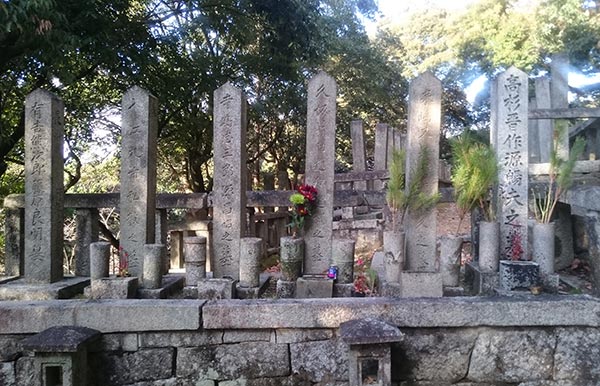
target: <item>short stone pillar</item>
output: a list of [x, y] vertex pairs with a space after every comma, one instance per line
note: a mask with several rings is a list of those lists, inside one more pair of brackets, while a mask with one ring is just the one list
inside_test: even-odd
[[25, 351], [32, 351], [34, 355], [34, 384], [45, 386], [55, 385], [66, 386], [83, 386], [89, 384], [87, 372], [88, 367], [87, 358], [87, 350], [90, 345], [101, 337], [101, 333], [96, 330], [84, 327], [68, 326], [59, 326], [50, 328], [40, 333], [27, 338], [22, 341], [22, 346]]
[[240, 252], [240, 262], [239, 285], [242, 287], [258, 287], [259, 285], [260, 266], [259, 261], [262, 249], [262, 239], [260, 238], [247, 237], [241, 239]]
[[92, 280], [107, 277], [109, 276], [110, 246], [111, 246], [109, 242], [95, 242], [90, 244], [90, 277]]
[[76, 210], [76, 238], [77, 242], [75, 246], [75, 276], [90, 276], [90, 244], [99, 240], [98, 239], [99, 228], [98, 221], [99, 217], [97, 208], [84, 208]]
[[280, 240], [280, 257], [282, 280], [291, 282], [296, 280], [301, 276], [304, 257], [304, 241], [302, 238], [282, 237]]
[[343, 284], [353, 283], [353, 271], [354, 261], [355, 241], [348, 239], [332, 239], [332, 265], [337, 266], [337, 283]]
[[143, 287], [147, 289], [156, 289], [160, 287], [162, 283], [162, 271], [164, 267], [163, 262], [163, 257], [166, 253], [166, 247], [162, 244], [147, 244], [144, 246], [143, 267]]
[[186, 286], [197, 286], [199, 279], [202, 279], [206, 277], [206, 238], [201, 236], [197, 236], [193, 237], [184, 237], [184, 256], [186, 275]]
[[348, 321], [340, 324], [340, 335], [342, 340], [349, 345], [349, 386], [364, 386], [368, 385], [391, 386], [391, 343], [403, 341], [404, 336], [398, 328], [376, 319], [367, 318]]

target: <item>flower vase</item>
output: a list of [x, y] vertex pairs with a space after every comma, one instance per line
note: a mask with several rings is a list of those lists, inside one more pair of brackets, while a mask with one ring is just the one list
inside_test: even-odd
[[399, 283], [402, 269], [404, 264], [404, 256], [405, 234], [403, 231], [395, 231], [392, 230], [383, 232], [383, 240], [385, 276], [385, 281], [388, 283]]
[[440, 238], [439, 258], [440, 264], [440, 270], [442, 278], [442, 286], [458, 287], [459, 281], [461, 259], [461, 255], [463, 239], [459, 236], [447, 235]]
[[539, 264], [539, 274], [544, 277], [553, 274], [555, 269], [555, 223], [536, 223], [533, 226], [533, 260]]
[[498, 272], [499, 264], [500, 232], [500, 224], [497, 222], [489, 222], [481, 221], [479, 224], [479, 268], [481, 272], [488, 273], [493, 273]]
[[290, 237], [284, 237], [280, 238], [280, 257], [282, 280], [290, 282], [291, 281], [295, 281], [301, 276], [304, 257], [304, 238], [292, 236]]

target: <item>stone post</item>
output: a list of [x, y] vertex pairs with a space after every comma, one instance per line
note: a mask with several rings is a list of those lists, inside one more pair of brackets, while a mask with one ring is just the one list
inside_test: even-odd
[[89, 245], [90, 251], [90, 278], [93, 280], [103, 278], [109, 276], [110, 248], [111, 246], [109, 242], [94, 242]]
[[[374, 160], [374, 169], [378, 171], [382, 170], [386, 170], [387, 167], [388, 127], [385, 123], [378, 123], [376, 126], [375, 137]], [[380, 180], [375, 180], [373, 188], [376, 190], [382, 190], [384, 183]]]
[[[425, 72], [410, 83], [409, 94], [408, 135], [406, 169], [406, 183], [407, 187], [415, 177], [414, 174], [423, 148], [426, 153], [428, 164], [427, 172], [422, 185], [424, 194], [431, 195], [438, 193], [439, 166], [439, 142], [441, 122], [441, 82], [430, 72]], [[415, 211], [409, 209], [406, 219], [406, 262], [408, 270], [423, 272], [434, 272], [436, 256], [436, 224], [436, 207], [431, 209]]]
[[318, 198], [316, 204], [316, 210], [308, 222], [305, 235], [306, 248], [305, 263], [305, 273], [312, 274], [324, 274], [328, 268], [331, 256], [331, 244], [333, 229], [334, 171], [336, 119], [336, 98], [337, 86], [333, 78], [324, 72], [319, 72], [308, 84], [308, 111], [306, 143], [307, 152], [305, 183], [316, 187], [318, 191]]
[[20, 276], [24, 274], [24, 260], [23, 256], [24, 250], [24, 209], [5, 209], [5, 275], [10, 276]]
[[99, 226], [98, 223], [99, 219], [98, 210], [95, 208], [82, 208], [76, 210], [76, 234], [75, 257], [75, 276], [90, 276], [90, 247], [91, 243], [98, 241]]
[[[550, 156], [553, 144], [553, 120], [542, 119], [544, 120], [536, 120], [537, 130], [537, 137], [529, 138], [529, 142], [532, 142], [536, 144], [535, 150], [539, 150], [539, 162], [544, 163], [550, 162]], [[546, 77], [535, 78], [535, 89], [536, 99], [535, 97], [536, 108], [543, 109], [551, 109], [550, 84], [550, 80]]]
[[[528, 78], [526, 74], [514, 67], [512, 67], [497, 77], [497, 88], [496, 105], [491, 106], [496, 115], [498, 128], [497, 133], [496, 151], [500, 165], [498, 190], [496, 196], [498, 218], [500, 223], [500, 259], [528, 259], [528, 130], [527, 126], [528, 108]], [[513, 257], [512, 253], [516, 249], [511, 247], [519, 243], [522, 251], [519, 256]]]
[[338, 270], [337, 275], [337, 283], [344, 284], [353, 283], [354, 252], [355, 250], [355, 241], [348, 239], [333, 239], [332, 246], [332, 265], [337, 266]]
[[120, 244], [128, 256], [128, 268], [130, 275], [138, 277], [143, 283], [143, 263], [144, 245], [155, 243], [156, 170], [157, 119], [158, 107], [158, 102], [156, 98], [140, 87], [134, 86], [124, 94], [122, 102], [122, 162], [120, 179], [121, 183], [120, 198], [120, 221], [121, 237]]
[[227, 276], [235, 279], [239, 279], [240, 240], [246, 231], [246, 181], [247, 177], [246, 156], [246, 100], [242, 92], [228, 82], [214, 92], [214, 115], [213, 119], [214, 157], [213, 216], [213, 232], [214, 264], [213, 271], [216, 278]]
[[[568, 93], [569, 89], [568, 82], [569, 63], [568, 56], [563, 53], [553, 55], [550, 66], [551, 78], [550, 88], [551, 100], [551, 108], [553, 109], [568, 108]], [[569, 137], [568, 130], [565, 130], [562, 137], [558, 139], [558, 155], [563, 159], [567, 159], [569, 155]]]
[[293, 282], [301, 276], [305, 249], [304, 241], [302, 238], [282, 237], [280, 240], [280, 260], [282, 277], [283, 281]]
[[[366, 171], [366, 156], [363, 125], [362, 120], [353, 120], [351, 124], [352, 152], [353, 168], [353, 172], [362, 172]], [[354, 190], [366, 190], [367, 188], [366, 181], [356, 181], [354, 184]]]
[[165, 245], [161, 244], [147, 244], [144, 248], [144, 260], [143, 267], [144, 271], [143, 276], [143, 287], [147, 289], [155, 289], [160, 288], [162, 281], [162, 272], [163, 266], [162, 261], [166, 251]]
[[243, 287], [252, 288], [259, 287], [260, 266], [259, 262], [262, 250], [262, 239], [260, 238], [246, 237], [241, 239], [240, 250], [240, 286]]
[[[155, 240], [157, 244], [167, 245], [168, 225], [167, 213], [167, 209], [157, 209], [155, 213]], [[161, 268], [162, 274], [168, 274], [170, 267], [170, 262], [167, 251], [166, 246], [163, 250], [163, 254], [161, 257]]]
[[25, 207], [24, 276], [28, 282], [50, 283], [63, 279], [63, 222], [64, 218], [63, 149], [64, 121], [64, 104], [58, 97], [46, 91], [38, 89], [27, 96], [25, 110]]
[[205, 269], [206, 265], [206, 237], [197, 236], [195, 237], [184, 237], [184, 255], [186, 275], [186, 286], [197, 286], [199, 279], [206, 278], [206, 273]]
[[395, 143], [395, 139], [397, 130], [391, 126], [388, 126], [387, 140], [386, 161], [386, 165], [385, 169], [388, 170], [392, 161], [392, 156], [393, 152], [396, 147]]
[[183, 243], [183, 231], [171, 231], [171, 238], [170, 242], [171, 246], [170, 255], [170, 267], [177, 268], [183, 268], [184, 264]]

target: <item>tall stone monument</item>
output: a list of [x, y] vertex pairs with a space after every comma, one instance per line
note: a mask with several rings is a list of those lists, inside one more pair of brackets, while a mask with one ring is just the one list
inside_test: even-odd
[[[406, 183], [408, 187], [414, 177], [414, 175], [422, 148], [426, 153], [428, 164], [427, 172], [423, 184], [423, 194], [432, 195], [438, 193], [438, 185], [439, 141], [441, 121], [441, 95], [442, 91], [441, 82], [430, 72], [426, 72], [411, 82], [409, 90], [409, 101], [408, 124]], [[416, 211], [409, 210], [406, 220], [406, 240], [407, 266], [408, 270], [422, 272], [434, 272], [436, 256], [436, 208]]]
[[59, 281], [63, 278], [63, 241], [64, 197], [63, 170], [64, 103], [58, 97], [46, 91], [39, 89], [29, 94], [26, 99], [25, 114], [25, 205], [24, 278], [33, 283], [51, 283]]
[[158, 104], [157, 99], [145, 90], [135, 85], [124, 94], [122, 102], [122, 147], [121, 156], [122, 162], [120, 178], [121, 183], [120, 196], [120, 245], [128, 257], [128, 270], [131, 275], [143, 279], [144, 244], [154, 244], [155, 240], [156, 180], [156, 156], [158, 121], [157, 122]]
[[[374, 169], [378, 171], [385, 170], [387, 169], [387, 164], [388, 142], [389, 141], [388, 134], [388, 125], [383, 123], [377, 123], [375, 131], [375, 137], [374, 160]], [[383, 181], [379, 180], [375, 180], [373, 183], [373, 188], [376, 190], [380, 190], [384, 187]]]
[[228, 82], [214, 92], [214, 115], [213, 119], [214, 155], [213, 215], [213, 236], [214, 260], [213, 273], [216, 278], [227, 276], [239, 280], [240, 240], [244, 235], [246, 227], [246, 189], [247, 185], [246, 148], [246, 100], [242, 92]]
[[[500, 246], [500, 259], [507, 259], [515, 258], [528, 259], [528, 234], [527, 230], [528, 212], [528, 96], [528, 75], [512, 66], [506, 71], [498, 76], [496, 83], [496, 95], [494, 99], [495, 103], [492, 108], [496, 117], [497, 127], [495, 145], [497, 156], [500, 164], [499, 181], [497, 193], [497, 215], [500, 222], [501, 241]], [[512, 256], [517, 250], [521, 251], [518, 256]]]
[[305, 235], [306, 250], [304, 274], [323, 274], [329, 266], [332, 250], [331, 242], [333, 230], [334, 168], [335, 150], [336, 114], [336, 100], [337, 86], [333, 78], [324, 72], [320, 72], [308, 83], [308, 109], [305, 176], [305, 183], [314, 186], [318, 189], [317, 209], [309, 220]]
[[[362, 172], [366, 171], [366, 156], [363, 123], [361, 120], [353, 120], [351, 124], [352, 152], [353, 168], [353, 172]], [[356, 181], [354, 184], [354, 190], [366, 190], [367, 186], [366, 181]]]

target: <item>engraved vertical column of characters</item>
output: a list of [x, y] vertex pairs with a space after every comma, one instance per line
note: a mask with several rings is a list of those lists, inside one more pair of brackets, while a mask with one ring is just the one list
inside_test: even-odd
[[[414, 172], [418, 164], [419, 155], [423, 147], [426, 151], [429, 162], [426, 175], [423, 182], [423, 193], [430, 195], [438, 192], [438, 185], [439, 141], [441, 121], [441, 82], [430, 72], [426, 72], [411, 82], [409, 90], [409, 101], [406, 176], [408, 186], [414, 177]], [[437, 224], [435, 207], [427, 210], [409, 211], [406, 217], [406, 240], [407, 268], [414, 271], [431, 272], [436, 271], [436, 228]]]
[[214, 92], [214, 114], [213, 118], [214, 156], [213, 211], [213, 236], [214, 259], [213, 270], [215, 277], [228, 276], [239, 280], [240, 241], [244, 234], [246, 227], [246, 189], [247, 185], [246, 150], [246, 99], [242, 92], [228, 82]]
[[528, 113], [528, 76], [516, 68], [512, 67], [500, 75], [497, 82], [497, 120], [498, 126], [496, 148], [500, 166], [497, 199], [498, 216], [501, 226], [501, 238], [500, 253], [502, 259], [511, 259], [514, 250], [512, 244], [520, 242], [523, 253], [518, 258], [523, 259], [528, 259], [527, 244], [528, 194], [528, 129], [527, 125]]
[[25, 134], [25, 211], [24, 276], [27, 281], [49, 283], [60, 281], [63, 277], [63, 220], [64, 216], [63, 151], [64, 119], [64, 104], [59, 98], [49, 92], [37, 89], [26, 97]]
[[311, 79], [308, 86], [308, 109], [306, 143], [305, 183], [315, 186], [318, 191], [317, 207], [307, 224], [305, 236], [306, 251], [304, 272], [310, 274], [320, 274], [325, 272], [329, 266], [332, 252], [331, 243], [333, 227], [334, 173], [336, 118], [336, 100], [337, 86], [334, 79], [324, 72], [320, 72]]
[[130, 89], [124, 94], [122, 102], [122, 149], [121, 153], [122, 163], [120, 177], [121, 186], [120, 195], [120, 244], [124, 252], [128, 254], [128, 269], [131, 275], [142, 278], [143, 274], [143, 253], [145, 244], [153, 244], [155, 240], [156, 184], [156, 152], [158, 128], [157, 114], [158, 110], [158, 102], [156, 98], [142, 88], [135, 86]]

